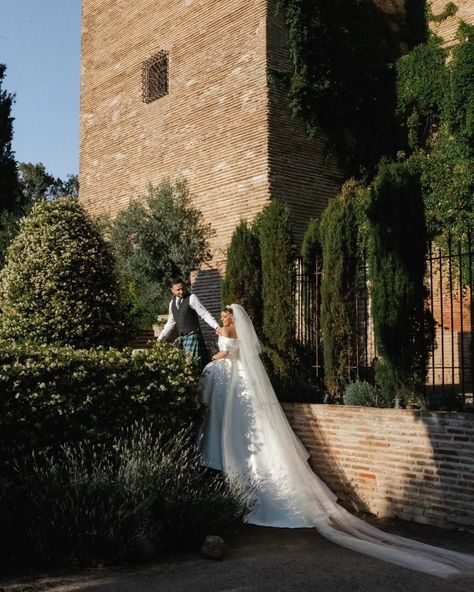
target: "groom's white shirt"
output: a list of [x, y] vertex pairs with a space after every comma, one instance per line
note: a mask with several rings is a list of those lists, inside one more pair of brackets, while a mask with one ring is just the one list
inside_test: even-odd
[[[200, 302], [198, 298], [195, 294], [191, 294], [189, 300], [189, 306], [194, 309], [200, 318], [201, 318], [214, 329], [216, 329], [220, 326], [211, 314]], [[173, 300], [177, 300], [177, 298], [173, 298], [170, 303], [169, 306], [168, 320], [162, 331], [158, 337], [158, 340], [166, 339], [172, 332], [176, 325], [176, 321], [173, 314], [172, 308]]]

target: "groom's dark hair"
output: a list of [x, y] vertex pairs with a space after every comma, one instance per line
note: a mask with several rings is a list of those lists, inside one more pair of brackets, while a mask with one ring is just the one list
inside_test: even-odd
[[186, 282], [182, 280], [184, 279], [178, 278], [174, 278], [170, 280], [169, 285], [170, 288], [177, 284], [181, 283], [182, 284], [186, 287]]

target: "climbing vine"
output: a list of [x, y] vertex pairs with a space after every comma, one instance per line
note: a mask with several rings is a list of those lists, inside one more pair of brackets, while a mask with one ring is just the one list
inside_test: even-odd
[[277, 0], [277, 9], [287, 24], [289, 55], [292, 67], [289, 79], [289, 96], [294, 115], [302, 119], [310, 136], [322, 131], [328, 138], [328, 143], [335, 152], [343, 169], [349, 174], [358, 174], [362, 170], [373, 171], [381, 155], [394, 153], [400, 142], [395, 116], [395, 77], [393, 65], [400, 49], [386, 20], [371, 0]]
[[[401, 122], [408, 132], [409, 150], [406, 156], [420, 174], [429, 237], [436, 240], [441, 247], [447, 244], [447, 238], [450, 233], [462, 240], [474, 226], [474, 205], [472, 197], [474, 193], [474, 97], [472, 91], [474, 84], [474, 26], [461, 22], [457, 32], [457, 43], [449, 48], [444, 47], [442, 38], [431, 34], [427, 42], [416, 47], [407, 55], [397, 61], [397, 112]], [[446, 8], [443, 14], [452, 14]]]

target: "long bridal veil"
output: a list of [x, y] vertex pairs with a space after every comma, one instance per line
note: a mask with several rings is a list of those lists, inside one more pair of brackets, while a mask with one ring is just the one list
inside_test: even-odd
[[[230, 477], [237, 475], [256, 484], [256, 506], [247, 519], [250, 523], [269, 526], [290, 527], [314, 527], [325, 537], [335, 543], [361, 553], [414, 570], [441, 577], [474, 573], [474, 556], [440, 548], [381, 531], [349, 513], [337, 503], [335, 494], [312, 471], [307, 462], [308, 453], [293, 431], [279, 403], [259, 355], [261, 351], [259, 341], [251, 321], [244, 309], [239, 304], [231, 304], [237, 336], [240, 343], [239, 357], [241, 370], [248, 393], [247, 422], [251, 441], [246, 450], [247, 457], [244, 463], [243, 454], [234, 454], [224, 446], [225, 470]], [[227, 422], [236, 420], [228, 417]]]

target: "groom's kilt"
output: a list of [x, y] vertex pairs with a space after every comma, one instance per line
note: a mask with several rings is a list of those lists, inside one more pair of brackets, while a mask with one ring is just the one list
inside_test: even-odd
[[180, 346], [194, 359], [199, 363], [202, 368], [211, 360], [205, 344], [201, 331], [193, 331], [185, 335], [180, 336], [179, 339]]

